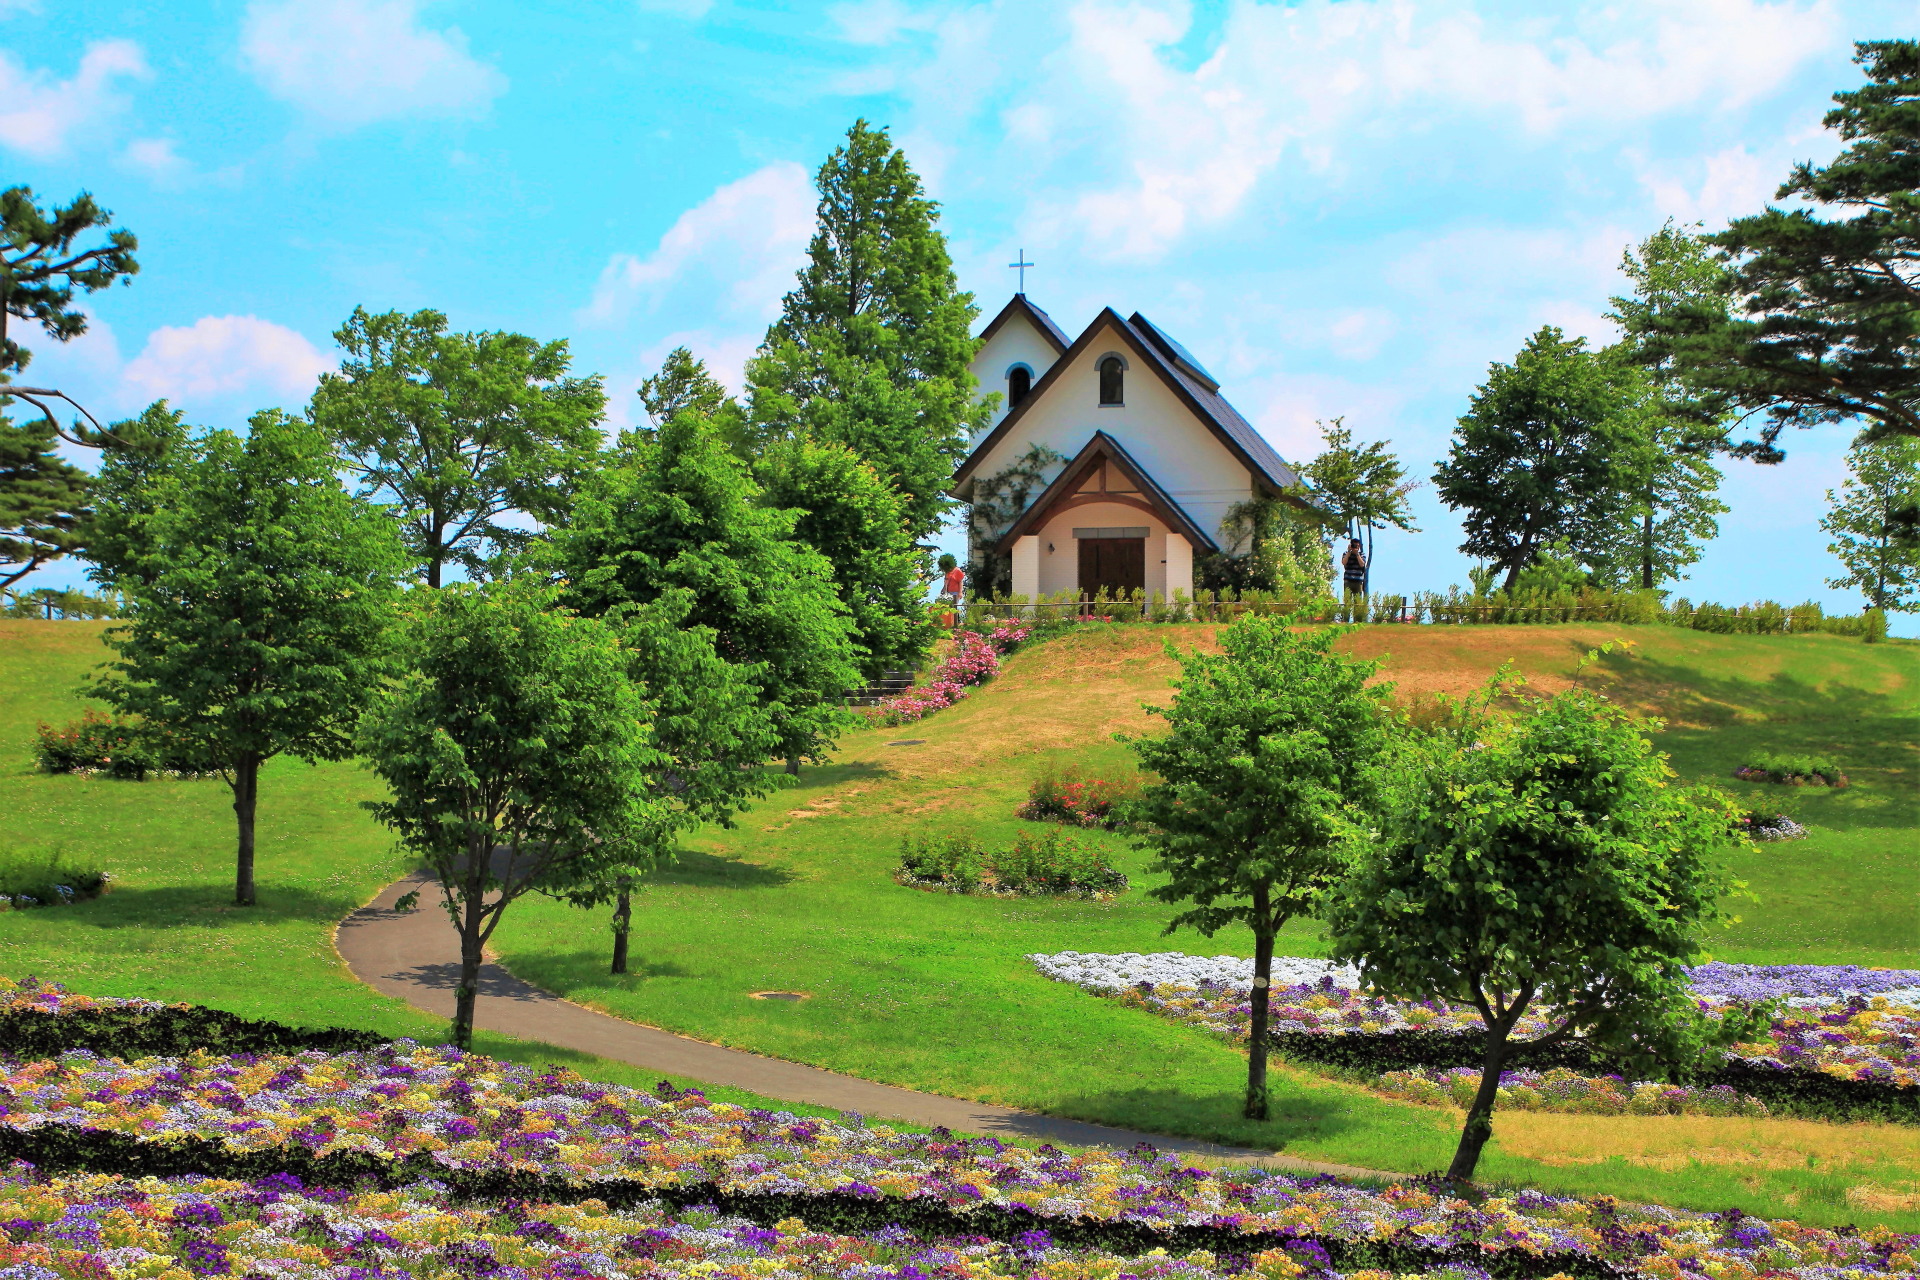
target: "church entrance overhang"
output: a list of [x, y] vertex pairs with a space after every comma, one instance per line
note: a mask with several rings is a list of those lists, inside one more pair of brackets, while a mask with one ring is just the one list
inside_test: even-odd
[[[1055, 517], [1082, 506], [1117, 506], [1137, 510], [1153, 516], [1171, 532], [1182, 535], [1196, 552], [1210, 553], [1218, 550], [1216, 540], [1204, 531], [1155, 483], [1118, 442], [1104, 432], [1095, 432], [1089, 442], [1037, 499], [1021, 514], [995, 544], [996, 553], [1007, 554], [1021, 537], [1036, 533]], [[1113, 472], [1128, 483], [1125, 489], [1108, 482]]]

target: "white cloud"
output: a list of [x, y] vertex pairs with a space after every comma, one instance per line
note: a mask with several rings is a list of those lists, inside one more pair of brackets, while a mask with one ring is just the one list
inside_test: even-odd
[[420, 25], [417, 0], [254, 0], [247, 12], [241, 35], [242, 57], [263, 88], [326, 127], [348, 129], [386, 119], [408, 117], [470, 117], [481, 115], [508, 85], [499, 69], [471, 57], [464, 34], [458, 28], [432, 29]]
[[[918, 127], [954, 147], [967, 132], [978, 175], [1022, 174], [1033, 234], [1085, 239], [1089, 252], [1109, 260], [1152, 261], [1198, 229], [1220, 225], [1245, 211], [1261, 183], [1291, 155], [1299, 169], [1334, 184], [1384, 147], [1406, 149], [1466, 128], [1513, 135], [1522, 147], [1562, 138], [1612, 138], [1667, 114], [1735, 109], [1771, 93], [1808, 61], [1833, 51], [1842, 35], [1828, 0], [1643, 0], [1600, 7], [1526, 7], [1517, 19], [1489, 13], [1471, 0], [1314, 0], [1285, 5], [1233, 0], [1206, 56], [1195, 64], [1190, 49], [1194, 10], [1185, 0], [996, 0], [963, 9], [872, 0], [833, 13], [850, 43], [886, 46], [881, 74], [915, 105]], [[896, 46], [919, 48], [917, 61]]]
[[45, 70], [26, 68], [0, 50], [0, 143], [38, 159], [63, 155], [74, 137], [94, 129], [127, 107], [127, 98], [121, 86], [128, 80], [145, 80], [151, 73], [139, 46], [130, 40], [114, 39], [89, 44], [73, 77], [61, 81]]
[[151, 333], [143, 350], [122, 370], [122, 381], [139, 401], [167, 398], [186, 401], [261, 392], [288, 400], [305, 400], [321, 373], [336, 367], [303, 336], [289, 328], [251, 315], [206, 316], [187, 327], [163, 327]]
[[192, 167], [177, 153], [173, 140], [165, 138], [141, 138], [129, 143], [121, 156], [125, 163], [163, 184], [175, 182], [186, 176]]
[[580, 313], [580, 322], [605, 327], [635, 312], [665, 311], [682, 318], [697, 315], [737, 325], [765, 322], [777, 313], [780, 298], [790, 286], [813, 230], [816, 199], [807, 171], [794, 162], [777, 162], [724, 186], [678, 218], [649, 255], [615, 254], [602, 271], [589, 305]]

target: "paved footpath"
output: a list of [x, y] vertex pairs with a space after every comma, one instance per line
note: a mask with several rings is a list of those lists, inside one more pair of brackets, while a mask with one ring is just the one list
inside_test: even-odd
[[[524, 982], [493, 962], [482, 967], [475, 1022], [480, 1028], [629, 1063], [653, 1071], [733, 1087], [784, 1100], [961, 1131], [1091, 1147], [1126, 1149], [1143, 1142], [1185, 1155], [1256, 1161], [1274, 1168], [1341, 1175], [1386, 1176], [1375, 1171], [1123, 1129], [913, 1091], [700, 1041], [589, 1010]], [[433, 879], [420, 874], [389, 885], [372, 903], [347, 917], [336, 932], [336, 947], [357, 978], [383, 993], [450, 1020], [458, 974], [456, 930], [435, 902]], [[398, 898], [414, 889], [421, 891], [421, 908], [404, 914], [391, 909]]]

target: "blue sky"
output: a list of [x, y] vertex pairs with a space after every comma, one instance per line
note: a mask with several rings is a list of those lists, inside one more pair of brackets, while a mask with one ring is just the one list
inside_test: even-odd
[[[489, 0], [222, 0], [218, 3], [0, 0], [0, 146], [6, 177], [59, 200], [87, 188], [141, 236], [143, 270], [134, 285], [92, 298], [93, 330], [64, 349], [38, 342], [32, 380], [66, 387], [104, 416], [128, 414], [163, 394], [207, 425], [238, 426], [253, 408], [300, 404], [335, 355], [329, 334], [353, 308], [440, 308], [459, 326], [571, 339], [578, 369], [606, 375], [618, 426], [638, 410], [632, 390], [674, 344], [688, 343], [731, 382], [777, 309], [813, 223], [810, 174], [857, 115], [889, 126], [941, 203], [959, 274], [989, 317], [1011, 292], [1015, 250], [1033, 257], [1028, 294], [1074, 332], [1103, 305], [1145, 312], [1195, 350], [1243, 412], [1291, 459], [1312, 454], [1315, 419], [1342, 414], [1362, 438], [1386, 438], [1424, 479], [1477, 383], [1543, 322], [1603, 341], [1620, 251], [1671, 216], [1715, 226], [1766, 201], [1793, 161], [1833, 153], [1819, 122], [1833, 90], [1857, 83], [1850, 41], [1912, 34], [1920, 6], [1830, 0], [1633, 0], [1576, 6], [1396, 0], [1280, 3], [856, 3], [792, 6], [709, 0], [601, 0], [540, 7]], [[1837, 568], [1815, 523], [1842, 472], [1845, 432], [1799, 432], [1777, 469], [1730, 462], [1722, 532], [1681, 592], [1730, 602], [1810, 597], [1852, 612], [1859, 600], [1822, 585]], [[1465, 582], [1456, 524], [1427, 486], [1417, 497], [1422, 533], [1382, 537], [1375, 585], [1397, 591]]]

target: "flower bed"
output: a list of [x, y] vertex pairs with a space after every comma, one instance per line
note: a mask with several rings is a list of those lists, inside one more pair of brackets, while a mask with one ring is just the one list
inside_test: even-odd
[[[280, 1174], [243, 1182], [208, 1178], [30, 1177], [0, 1179], [0, 1272], [15, 1280], [45, 1280], [12, 1267], [42, 1267], [63, 1280], [131, 1280], [169, 1272], [367, 1280], [377, 1276], [591, 1277], [628, 1274], [827, 1275], [906, 1280], [936, 1275], [1064, 1278], [1212, 1274], [1402, 1276], [1436, 1273], [1471, 1276], [1897, 1275], [1917, 1265], [1920, 1236], [1878, 1230], [1835, 1232], [1758, 1219], [1523, 1192], [1473, 1203], [1419, 1180], [1373, 1191], [1325, 1177], [1303, 1178], [1257, 1170], [1203, 1171], [1148, 1150], [1072, 1154], [842, 1124], [710, 1103], [698, 1093], [635, 1094], [440, 1051], [405, 1049], [389, 1067], [434, 1059], [486, 1084], [476, 1116], [566, 1118], [568, 1142], [525, 1145], [512, 1158], [532, 1169], [571, 1174], [615, 1114], [646, 1116], [638, 1149], [670, 1148], [679, 1167], [630, 1157], [627, 1172], [660, 1183], [622, 1206], [605, 1192], [635, 1183], [588, 1180], [564, 1200], [474, 1198], [457, 1172], [388, 1189], [320, 1188]], [[260, 1069], [287, 1072], [288, 1060], [170, 1066], [207, 1080]], [[384, 1114], [413, 1112], [402, 1089]], [[698, 1210], [700, 1196], [745, 1222]], [[253, 1117], [221, 1106], [229, 1126]]]
[[[849, 1116], [835, 1123], [725, 1104], [664, 1086], [651, 1094], [399, 1040], [360, 1053], [212, 1054], [122, 1062], [80, 1051], [9, 1065], [0, 1076], [0, 1156], [33, 1159], [0, 1178], [0, 1276], [8, 1280], [183, 1280], [198, 1275], [345, 1280], [584, 1280], [597, 1276], [831, 1276], [845, 1280], [1118, 1280], [1119, 1276], [1404, 1277], [1814, 1276], [1900, 1275], [1920, 1264], [1920, 1237], [1878, 1230], [1834, 1232], [1744, 1217], [1524, 1193], [1467, 1202], [1442, 1185], [1415, 1181], [1379, 1190], [1252, 1169], [1205, 1171], [1153, 1152], [1025, 1150], [990, 1139], [902, 1133]], [[55, 1025], [103, 1011], [167, 1012], [154, 1002], [92, 1000], [36, 986], [5, 991], [5, 1009]]]
[[[1837, 966], [1748, 966], [1708, 964], [1691, 971], [1704, 1003], [1781, 1001], [1767, 1038], [1734, 1046], [1723, 1064], [1704, 1075], [1705, 1091], [1683, 1096], [1710, 1110], [1726, 1101], [1714, 1088], [1730, 1089], [1763, 1106], [1829, 1118], [1881, 1118], [1920, 1124], [1920, 972]], [[1410, 1068], [1443, 1071], [1478, 1063], [1484, 1024], [1475, 1010], [1438, 1001], [1398, 1002], [1357, 990], [1358, 974], [1320, 961], [1275, 957], [1271, 1012], [1272, 1047], [1290, 1057], [1376, 1077]], [[1237, 1043], [1248, 1035], [1251, 962], [1237, 957], [1105, 956], [1067, 952], [1030, 958], [1048, 975]], [[1611, 1063], [1577, 1040], [1564, 1043], [1524, 1063], [1529, 1069], [1565, 1068], [1579, 1075], [1591, 1096], [1608, 1094]], [[1535, 1009], [1523, 1017], [1513, 1033], [1523, 1040], [1551, 1027], [1550, 1017]], [[1402, 1092], [1429, 1093], [1408, 1082]]]
[[[1917, 1238], [1873, 1230], [1845, 1235], [1728, 1214], [1677, 1214], [1527, 1194], [1471, 1205], [1411, 1184], [1380, 1194], [1274, 1176], [1250, 1176], [1233, 1187], [1253, 1199], [1274, 1187], [1302, 1222], [1273, 1247], [1243, 1254], [1155, 1249], [1132, 1256], [1061, 1244], [1046, 1230], [1029, 1230], [1010, 1242], [974, 1237], [931, 1241], [898, 1226], [860, 1234], [827, 1231], [796, 1217], [766, 1225], [703, 1208], [673, 1210], [658, 1204], [620, 1211], [598, 1204], [448, 1205], [432, 1182], [397, 1191], [353, 1194], [305, 1187], [283, 1176], [255, 1181], [123, 1179], [106, 1176], [36, 1181], [17, 1172], [0, 1183], [0, 1274], [15, 1280], [92, 1280], [223, 1275], [371, 1280], [384, 1277], [494, 1277], [498, 1280], [586, 1280], [598, 1276], [815, 1276], [859, 1280], [987, 1280], [1003, 1276], [1071, 1280], [1242, 1275], [1377, 1280], [1487, 1277], [1473, 1262], [1492, 1262], [1500, 1275], [1547, 1276], [1558, 1261], [1570, 1264], [1562, 1275], [1883, 1276], [1913, 1266]], [[1324, 1222], [1363, 1228], [1350, 1236], [1318, 1232]]]
[[1066, 896], [1107, 899], [1129, 887], [1127, 877], [1112, 867], [1104, 850], [1084, 845], [1060, 831], [1050, 831], [1036, 837], [1021, 832], [1008, 850], [989, 851], [971, 836], [904, 836], [895, 881], [909, 887], [942, 892], [1007, 896]]
[[[1544, 1072], [1521, 1069], [1501, 1073], [1497, 1106], [1504, 1109], [1602, 1115], [1659, 1115], [1674, 1114], [1763, 1117], [1771, 1113], [1763, 1102], [1724, 1085], [1702, 1088], [1652, 1082], [1629, 1083], [1619, 1076], [1586, 1077], [1563, 1067]], [[1418, 1068], [1383, 1072], [1372, 1085], [1383, 1093], [1431, 1105], [1469, 1106], [1480, 1081], [1479, 1068], [1462, 1066], [1448, 1069]]]
[[953, 650], [933, 671], [928, 682], [873, 707], [868, 718], [877, 725], [892, 727], [914, 722], [965, 697], [969, 688], [997, 674], [1000, 657], [1014, 649], [1031, 635], [1030, 627], [1019, 621], [1002, 621], [986, 637], [970, 630], [955, 633]]
[[1750, 811], [1741, 816], [1740, 825], [1748, 837], [1758, 842], [1774, 842], [1805, 837], [1808, 833], [1807, 829], [1788, 815], [1775, 811]]

